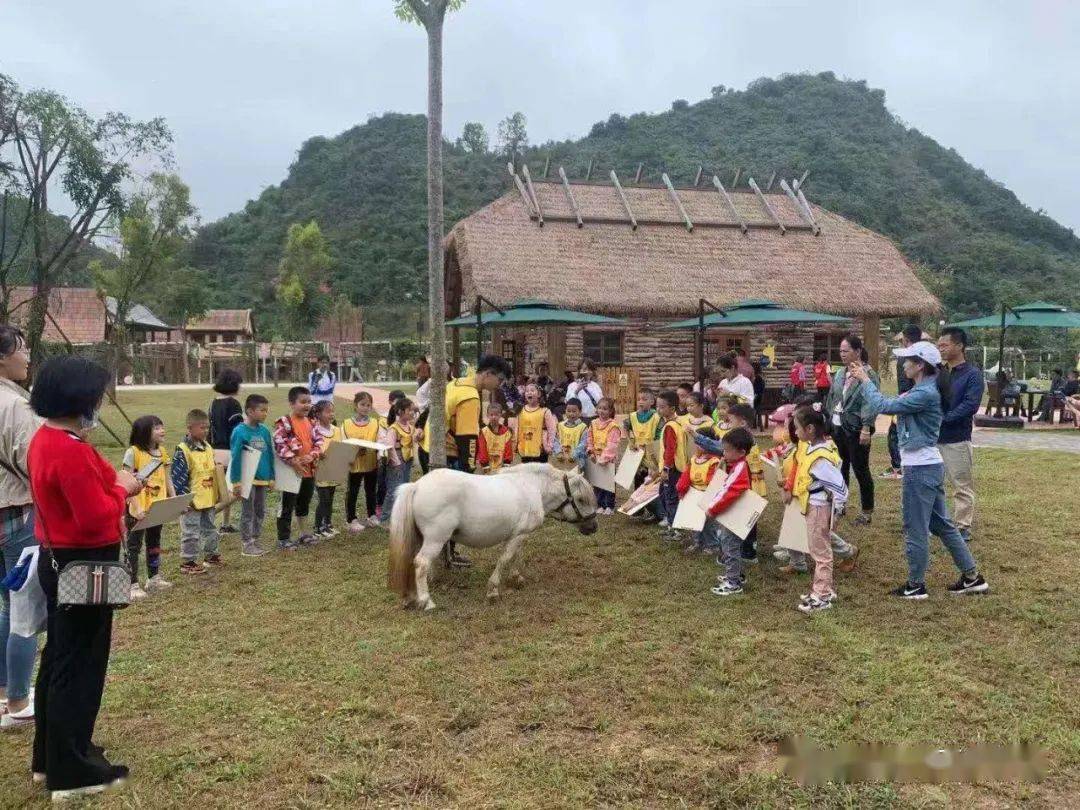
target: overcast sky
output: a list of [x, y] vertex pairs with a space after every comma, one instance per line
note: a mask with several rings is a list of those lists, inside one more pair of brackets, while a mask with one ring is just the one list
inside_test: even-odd
[[[717, 83], [740, 89], [755, 78], [789, 72], [829, 70], [885, 90], [890, 110], [1014, 190], [1023, 201], [1080, 231], [1080, 3], [1073, 0], [951, 0], [767, 2], [763, 0], [472, 0], [448, 20], [445, 49], [445, 132], [454, 138], [466, 121], [480, 120], [493, 132], [499, 119], [518, 109], [526, 113], [531, 141], [581, 136], [612, 112], [662, 111], [676, 98], [698, 101]], [[392, 0], [45, 0], [0, 0], [0, 69], [24, 86], [56, 89], [94, 113], [116, 108], [137, 117], [165, 116], [175, 133], [178, 167], [206, 221], [240, 208], [266, 186], [280, 182], [303, 140], [317, 134], [331, 136], [384, 111], [423, 112], [426, 101], [426, 45], [422, 30], [395, 20]]]

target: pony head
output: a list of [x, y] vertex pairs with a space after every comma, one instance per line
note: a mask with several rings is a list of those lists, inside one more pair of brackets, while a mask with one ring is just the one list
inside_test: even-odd
[[578, 469], [561, 474], [566, 497], [562, 504], [554, 510], [555, 516], [563, 521], [575, 524], [582, 535], [590, 535], [598, 529], [596, 517], [597, 504], [593, 487]]

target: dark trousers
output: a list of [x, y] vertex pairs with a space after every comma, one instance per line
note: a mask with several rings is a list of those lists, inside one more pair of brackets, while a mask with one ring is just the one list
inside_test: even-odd
[[377, 505], [381, 508], [385, 500], [387, 492], [387, 463], [385, 459], [380, 459], [378, 463], [377, 470], [376, 492], [375, 496]]
[[542, 450], [540, 455], [527, 457], [521, 455], [520, 459], [522, 463], [546, 463], [548, 460], [548, 454]]
[[317, 489], [317, 503], [315, 517], [315, 530], [322, 530], [330, 528], [332, 520], [333, 508], [333, 503], [336, 491], [336, 487], [332, 486], [319, 486]]
[[365, 495], [365, 502], [366, 514], [369, 518], [375, 515], [377, 484], [378, 473], [376, 469], [367, 472], [349, 473], [346, 500], [346, 520], [350, 523], [357, 518], [357, 503], [360, 490], [362, 485]]
[[887, 441], [891, 467], [894, 470], [900, 470], [902, 466], [898, 443], [898, 436], [897, 425], [894, 420], [890, 425], [887, 437]]
[[666, 479], [661, 482], [659, 499], [662, 516], [668, 521], [669, 525], [673, 523], [678, 506], [679, 500], [677, 489], [677, 484], [680, 474], [676, 467], [671, 467], [667, 469], [668, 474]]
[[148, 577], [153, 577], [158, 573], [160, 562], [162, 525], [138, 531], [129, 531], [127, 542], [128, 554], [128, 562], [132, 583], [137, 582], [138, 563], [141, 548], [145, 543], [146, 553], [146, 565]]
[[313, 477], [301, 478], [299, 493], [283, 492], [277, 516], [277, 533], [279, 546], [287, 542], [290, 537], [292, 520], [294, 515], [299, 518], [308, 516], [315, 487], [315, 481]]
[[52, 556], [61, 570], [68, 562], [90, 560], [118, 561], [120, 547], [119, 543], [102, 548], [41, 550], [38, 569], [40, 583], [46, 595], [48, 615], [46, 644], [41, 657], [36, 682], [35, 707], [35, 732], [32, 760], [32, 772], [47, 773], [47, 789], [62, 790], [102, 783], [112, 778], [109, 767], [91, 741], [102, 698], [110, 651], [113, 609], [106, 607], [78, 606], [61, 608], [57, 604], [57, 572], [52, 569]]
[[751, 529], [746, 538], [742, 540], [741, 549], [741, 558], [749, 560], [757, 558], [757, 525], [755, 524]]
[[842, 462], [841, 471], [846, 484], [849, 482], [852, 471], [859, 483], [861, 507], [863, 512], [872, 512], [874, 508], [874, 481], [869, 462], [871, 446], [860, 444], [858, 432], [841, 428], [836, 431], [834, 436]]
[[596, 497], [598, 508], [615, 508], [615, 494], [611, 492], [594, 487], [594, 492]]

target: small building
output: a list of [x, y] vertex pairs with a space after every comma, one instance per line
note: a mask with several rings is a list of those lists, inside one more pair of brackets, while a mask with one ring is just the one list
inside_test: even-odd
[[[723, 307], [747, 299], [767, 299], [783, 306], [849, 316], [853, 330], [862, 333], [872, 360], [879, 361], [881, 318], [922, 316], [940, 310], [940, 304], [917, 277], [911, 265], [888, 238], [807, 201], [802, 192], [783, 182], [783, 192], [715, 187], [684, 188], [592, 182], [532, 181], [527, 185], [514, 178], [519, 187], [457, 223], [446, 238], [446, 313], [453, 318], [472, 310], [479, 294], [501, 307], [527, 298], [624, 319], [625, 326], [497, 328], [484, 332], [494, 351], [512, 362], [516, 373], [529, 373], [543, 360], [556, 378], [586, 358], [625, 379], [626, 374], [655, 389], [695, 379], [695, 331], [664, 330], [664, 324], [698, 315], [699, 298]], [[783, 386], [793, 358], [825, 351], [835, 364], [844, 327], [778, 325], [746, 329], [709, 328], [703, 348], [706, 368], [723, 352], [743, 348], [751, 359], [774, 354], [776, 362], [764, 372], [768, 386]]]
[[[70, 343], [83, 346], [102, 343], [106, 340], [107, 324], [107, 314], [105, 305], [95, 289], [84, 288], [56, 287], [50, 291], [43, 337], [45, 341], [52, 343]], [[34, 287], [20, 286], [10, 289], [9, 306], [9, 316], [12, 323], [25, 329], [29, 314], [30, 303], [34, 296]]]
[[251, 309], [211, 309], [202, 318], [192, 319], [187, 325], [185, 331], [189, 340], [202, 345], [214, 343], [239, 343], [253, 341], [255, 334]]
[[[132, 343], [169, 343], [171, 328], [147, 307], [138, 303], [132, 303], [126, 313], [125, 324], [129, 338]], [[118, 303], [114, 297], [109, 296], [104, 299], [109, 322], [107, 332], [111, 330], [111, 324], [115, 322]]]

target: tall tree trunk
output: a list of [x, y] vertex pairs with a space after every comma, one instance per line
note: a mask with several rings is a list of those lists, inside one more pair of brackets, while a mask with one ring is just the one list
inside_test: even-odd
[[42, 336], [45, 328], [48, 309], [48, 301], [51, 290], [44, 273], [44, 256], [46, 240], [43, 206], [38, 194], [34, 194], [29, 202], [32, 207], [31, 215], [33, 219], [33, 252], [30, 276], [33, 292], [29, 307], [26, 332], [27, 346], [33, 368], [39, 367], [43, 359], [41, 355]]
[[426, 23], [428, 38], [428, 79], [429, 83], [428, 108], [428, 235], [429, 312], [431, 333], [431, 355], [432, 374], [430, 411], [427, 424], [430, 432], [430, 459], [432, 468], [444, 467], [446, 463], [446, 430], [445, 407], [446, 383], [445, 304], [443, 245], [443, 172], [442, 149], [442, 36], [445, 7], [445, 2], [433, 2]]

